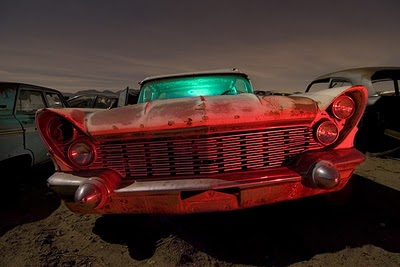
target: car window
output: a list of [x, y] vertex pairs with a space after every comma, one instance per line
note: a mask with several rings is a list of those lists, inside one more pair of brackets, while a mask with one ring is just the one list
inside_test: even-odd
[[67, 101], [70, 107], [87, 108], [92, 108], [94, 105], [95, 100], [97, 96], [95, 95], [91, 95], [87, 96], [85, 95], [81, 95], [83, 96], [78, 96]]
[[54, 108], [61, 108], [65, 107], [64, 104], [61, 99], [62, 99], [62, 96], [59, 94], [50, 92], [46, 92], [46, 97], [49, 104], [49, 107]]
[[41, 91], [22, 89], [19, 92], [17, 101], [16, 106], [16, 114], [26, 114], [31, 115], [35, 114], [38, 109], [44, 108], [46, 107], [42, 92]]
[[313, 92], [320, 91], [326, 89], [330, 88], [329, 87], [329, 81], [327, 82], [319, 82], [311, 84], [311, 85], [308, 89], [308, 91]]
[[116, 99], [112, 98], [111, 98], [104, 96], [99, 95], [96, 100], [94, 107], [95, 108], [100, 108], [104, 109], [112, 107]]
[[386, 94], [390, 94], [395, 92], [394, 83], [394, 81], [390, 79], [387, 79], [383, 80], [378, 80], [372, 81], [373, 86], [376, 94], [379, 95]]
[[7, 84], [0, 84], [0, 115], [11, 115], [14, 109], [14, 104], [16, 95], [17, 87], [18, 86]]
[[328, 79], [319, 80], [311, 83], [308, 87], [306, 91], [319, 91], [332, 88], [347, 86], [351, 86], [352, 85], [350, 82], [343, 79], [335, 78], [331, 79], [327, 78]]
[[329, 88], [333, 88], [346, 86], [350, 86], [353, 85], [349, 82], [345, 80], [337, 79], [332, 79], [331, 83], [330, 84]]
[[330, 84], [330, 80], [328, 79], [324, 80], [323, 80], [316, 82], [314, 82], [309, 85], [307, 89], [307, 93], [309, 91], [313, 92], [322, 90], [327, 89], [328, 89]]

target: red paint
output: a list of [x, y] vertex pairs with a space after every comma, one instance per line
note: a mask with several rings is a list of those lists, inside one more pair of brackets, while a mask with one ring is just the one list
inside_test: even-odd
[[[367, 94], [365, 87], [356, 86], [334, 95], [314, 96], [314, 100], [306, 96], [269, 96], [261, 97], [251, 94], [197, 97], [156, 101], [92, 113], [81, 109], [43, 110], [37, 114], [39, 130], [46, 141], [60, 173], [64, 172], [81, 179], [96, 177], [97, 182], [104, 183], [108, 190], [101, 207], [88, 211], [81, 209], [76, 203], [65, 202], [72, 211], [84, 213], [186, 213], [240, 209], [340, 190], [347, 182], [355, 168], [365, 159], [364, 155], [353, 148], [353, 142], [359, 120], [365, 109]], [[320, 189], [309, 186], [310, 172], [316, 162], [328, 161], [340, 173], [341, 183], [332, 189]], [[73, 141], [82, 138], [89, 140], [97, 151], [95, 163], [79, 168], [72, 165], [67, 159], [67, 151]], [[75, 126], [76, 133], [72, 142], [57, 142], [49, 140], [46, 131], [48, 121], [54, 116], [63, 116]], [[341, 95], [347, 95], [355, 101], [355, 112], [350, 118], [341, 120], [332, 115], [332, 102]], [[314, 136], [317, 126], [325, 121], [336, 124], [340, 137], [328, 147], [318, 143]], [[56, 190], [75, 190], [62, 182], [57, 173], [52, 176], [57, 178], [52, 186]], [[74, 178], [66, 178], [72, 184]], [[111, 176], [113, 183], [108, 182]]]

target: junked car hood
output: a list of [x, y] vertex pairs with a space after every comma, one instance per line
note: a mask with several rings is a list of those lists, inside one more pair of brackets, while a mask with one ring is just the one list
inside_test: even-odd
[[158, 100], [140, 104], [132, 105], [114, 109], [95, 112], [87, 115], [85, 124], [87, 132], [94, 137], [104, 135], [156, 131], [165, 131], [185, 128], [202, 127], [221, 127], [229, 125], [258, 124], [262, 123], [272, 125], [287, 125], [291, 123], [310, 123], [315, 117], [319, 109], [315, 101], [302, 97], [270, 96], [264, 97], [260, 97], [253, 94], [242, 94], [238, 95], [214, 96], [184, 98], [164, 100]]
[[198, 133], [222, 132], [238, 129], [250, 129], [296, 125], [311, 125], [322, 109], [319, 102], [304, 96], [259, 96], [252, 94], [245, 93], [238, 95], [204, 96], [185, 98], [162, 100], [157, 100], [108, 110], [100, 109], [69, 108], [59, 109], [48, 109], [58, 114], [75, 124], [78, 129], [98, 140], [113, 139], [112, 136], [129, 135], [129, 138], [139, 138], [157, 135], [161, 133], [178, 133], [194, 131]]

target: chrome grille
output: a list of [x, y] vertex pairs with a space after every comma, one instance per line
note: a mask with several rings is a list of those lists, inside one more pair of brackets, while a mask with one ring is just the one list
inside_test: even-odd
[[292, 127], [286, 128], [240, 132], [181, 137], [159, 138], [118, 142], [112, 142], [102, 143], [97, 146], [98, 152], [96, 160], [90, 168], [111, 168], [118, 172], [121, 176], [126, 178], [135, 177], [135, 178], [164, 175], [171, 176], [199, 174], [208, 174], [228, 172], [238, 170], [257, 170], [288, 165], [293, 157], [305, 151], [320, 148], [319, 144], [314, 140], [311, 129], [306, 127]]

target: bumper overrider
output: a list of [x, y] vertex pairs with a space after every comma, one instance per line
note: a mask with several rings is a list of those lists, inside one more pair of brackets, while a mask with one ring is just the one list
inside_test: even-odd
[[98, 213], [102, 214], [119, 213], [145, 213], [168, 214], [206, 212], [242, 209], [281, 201], [297, 199], [308, 196], [340, 190], [346, 185], [356, 167], [365, 160], [365, 155], [353, 148], [328, 151], [311, 151], [303, 154], [290, 166], [281, 167], [265, 170], [234, 172], [210, 175], [201, 175], [175, 178], [167, 177], [157, 177], [157, 180], [135, 180], [124, 181], [116, 172], [109, 170], [99, 170], [86, 173], [75, 173], [55, 172], [48, 180], [49, 187], [59, 195], [71, 211], [82, 213]]

